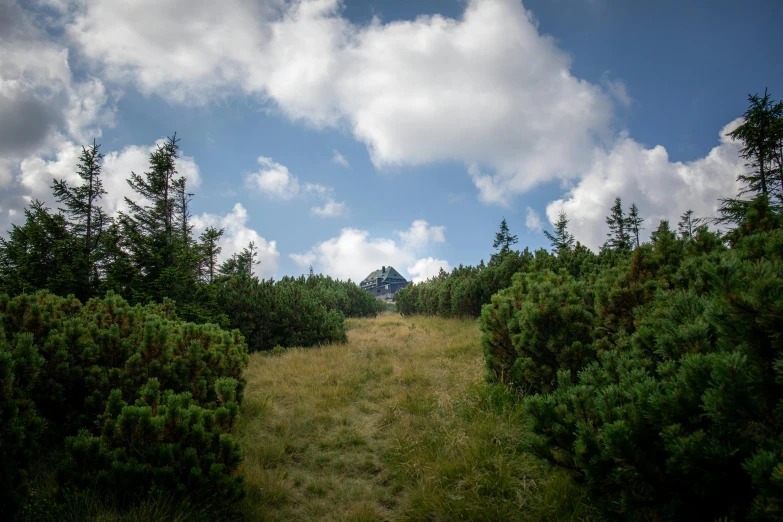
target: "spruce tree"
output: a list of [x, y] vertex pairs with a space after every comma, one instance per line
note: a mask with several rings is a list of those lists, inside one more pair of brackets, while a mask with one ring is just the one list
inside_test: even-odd
[[680, 217], [680, 221], [678, 223], [678, 232], [681, 238], [685, 240], [689, 240], [693, 238], [701, 220], [694, 217], [694, 210], [689, 209]]
[[248, 246], [243, 250], [242, 254], [242, 258], [245, 263], [247, 267], [246, 271], [250, 277], [253, 277], [253, 265], [260, 265], [260, 261], [256, 261], [258, 254], [258, 250], [255, 245], [254, 241], [251, 241]]
[[639, 233], [641, 229], [641, 225], [644, 220], [639, 216], [638, 209], [634, 201], [630, 207], [629, 214], [627, 218], [626, 227], [629, 238], [629, 244], [635, 244], [635, 248], [640, 246], [640, 240]]
[[574, 243], [574, 236], [567, 231], [567, 225], [569, 221], [565, 212], [562, 209], [559, 214], [559, 218], [557, 222], [554, 226], [554, 234], [548, 231], [544, 231], [545, 236], [550, 240], [552, 248], [558, 257], [564, 253], [570, 251]]
[[223, 248], [218, 245], [219, 241], [223, 234], [225, 229], [218, 230], [214, 226], [210, 226], [200, 235], [201, 245], [200, 243], [201, 259], [202, 273], [206, 282], [210, 283], [215, 279], [217, 268], [217, 259]]
[[494, 242], [493, 243], [493, 248], [498, 249], [501, 257], [510, 251], [510, 247], [518, 242], [517, 236], [510, 233], [505, 216], [501, 223], [499, 232], [496, 233]]
[[83, 147], [77, 167], [78, 174], [82, 181], [80, 186], [70, 187], [65, 180], [53, 180], [52, 191], [56, 200], [65, 207], [60, 209], [68, 219], [70, 232], [80, 239], [83, 245], [78, 265], [82, 265], [79, 275], [83, 281], [87, 295], [92, 295], [98, 284], [98, 272], [97, 267], [100, 255], [101, 235], [109, 219], [97, 202], [106, 194], [101, 177], [101, 163], [103, 156], [99, 151], [99, 145], [94, 141], [91, 147]]
[[628, 221], [622, 208], [621, 197], [616, 197], [614, 206], [611, 209], [611, 214], [606, 218], [606, 222], [611, 230], [606, 234], [609, 238], [603, 248], [610, 248], [616, 250], [629, 250], [631, 245], [628, 227]]
[[752, 95], [748, 97], [750, 105], [744, 114], [744, 123], [728, 134], [732, 139], [741, 141], [743, 145], [740, 154], [746, 161], [751, 173], [738, 175], [738, 180], [743, 182], [745, 186], [743, 193], [768, 196], [772, 190], [773, 184], [777, 187], [782, 180], [771, 177], [775, 171], [775, 158], [783, 136], [778, 134], [783, 130], [779, 122], [783, 117], [783, 102], [774, 103], [766, 89], [764, 96]]
[[143, 176], [132, 172], [128, 182], [131, 187], [142, 199], [143, 203], [138, 203], [126, 197], [130, 213], [123, 221], [126, 225], [124, 232], [128, 235], [134, 259], [143, 276], [143, 286], [139, 291], [150, 299], [159, 300], [165, 297], [172, 297], [178, 286], [179, 275], [171, 270], [176, 260], [177, 246], [182, 246], [181, 237], [182, 227], [188, 228], [187, 219], [181, 219], [180, 227], [177, 227], [177, 212], [180, 207], [177, 196], [184, 191], [184, 178], [177, 177], [176, 162], [178, 155], [178, 141], [175, 135], [162, 144], [158, 145], [149, 157], [150, 169]]
[[69, 230], [68, 224], [61, 214], [53, 214], [37, 199], [24, 211], [26, 220], [22, 226], [14, 225], [6, 238], [0, 237], [0, 284], [2, 292], [12, 295], [46, 289], [61, 296], [72, 294], [84, 299], [88, 297], [83, 279], [79, 275], [79, 262], [82, 244]]

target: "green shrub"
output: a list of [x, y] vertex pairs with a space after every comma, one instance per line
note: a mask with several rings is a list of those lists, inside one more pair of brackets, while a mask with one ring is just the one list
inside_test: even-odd
[[557, 388], [550, 394], [533, 396], [526, 402], [536, 436], [530, 445], [537, 454], [580, 475], [608, 516], [626, 520], [710, 520], [725, 516], [736, 519], [783, 520], [783, 323], [783, 230], [754, 234], [737, 241], [733, 249], [719, 255], [699, 254], [700, 260], [687, 265], [690, 289], [658, 290], [651, 304], [630, 311], [638, 328], [629, 339], [614, 343], [580, 373], [575, 383], [569, 371], [560, 372]]
[[[5, 376], [0, 393], [2, 416], [0, 457], [14, 463], [5, 469], [24, 469], [26, 454], [33, 450], [40, 416], [46, 423], [41, 439], [54, 450], [65, 445], [66, 455], [60, 474], [61, 484], [124, 494], [162, 488], [173, 492], [190, 493], [199, 492], [199, 498], [236, 498], [241, 492], [241, 479], [237, 474], [240, 450], [231, 435], [246, 382], [241, 374], [248, 361], [247, 349], [238, 331], [227, 332], [211, 324], [198, 325], [177, 320], [170, 300], [161, 305], [133, 306], [111, 293], [104, 299], [92, 299], [82, 306], [75, 300], [42, 292], [14, 297], [0, 296], [0, 321], [3, 336], [0, 340], [0, 371]], [[10, 471], [3, 480], [17, 481]], [[14, 338], [10, 347], [4, 339]]]
[[585, 282], [576, 280], [565, 271], [556, 274], [548, 270], [515, 276], [513, 286], [493, 298], [492, 303], [484, 308], [480, 322], [483, 333], [482, 342], [488, 367], [492, 378], [530, 392], [550, 391], [555, 383], [557, 371], [561, 369], [579, 369], [594, 357], [592, 348], [593, 330], [592, 296]]
[[33, 342], [33, 335], [23, 333], [15, 336], [10, 344], [4, 337], [0, 341], [0, 470], [0, 516], [7, 517], [16, 510], [24, 496], [25, 488], [24, 478], [29, 461], [38, 446], [38, 438], [43, 427], [43, 420], [38, 414], [31, 398], [31, 392], [38, 380], [38, 376], [44, 362]]

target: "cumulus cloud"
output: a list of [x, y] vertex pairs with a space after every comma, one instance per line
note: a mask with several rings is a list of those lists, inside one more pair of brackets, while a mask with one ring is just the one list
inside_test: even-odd
[[737, 194], [739, 189], [735, 176], [744, 170], [744, 161], [739, 155], [739, 145], [726, 135], [743, 121], [737, 118], [720, 130], [720, 143], [705, 157], [689, 162], [670, 162], [666, 149], [660, 145], [649, 149], [625, 136], [609, 151], [596, 150], [592, 166], [579, 182], [569, 189], [564, 198], [551, 202], [546, 211], [549, 222], [555, 223], [562, 208], [570, 220], [569, 229], [579, 241], [595, 250], [606, 241], [605, 217], [617, 196], [622, 198], [626, 210], [635, 201], [645, 222], [644, 239], [656, 228], [660, 219], [668, 219], [674, 227], [680, 215], [688, 209], [694, 210], [696, 216], [715, 216], [719, 204], [717, 199]]
[[52, 177], [46, 173], [51, 170], [57, 177], [68, 179], [73, 175], [75, 143], [86, 143], [101, 135], [101, 127], [113, 124], [116, 96], [108, 91], [99, 78], [78, 79], [74, 76], [69, 65], [70, 53], [68, 48], [42, 27], [42, 23], [13, 0], [0, 1], [0, 117], [0, 186], [3, 190], [0, 196], [0, 227], [7, 229], [10, 223], [22, 218], [21, 209], [36, 197], [50, 204], [49, 185]]
[[344, 202], [337, 202], [333, 200], [328, 200], [321, 206], [316, 206], [311, 208], [311, 211], [314, 215], [322, 217], [334, 217], [344, 215], [346, 211], [346, 207]]
[[[412, 21], [374, 22], [359, 27], [342, 16], [340, 0], [312, 0], [262, 3], [228, 0], [219, 3], [178, 0], [82, 0], [80, 7], [67, 32], [107, 78], [132, 83], [144, 91], [156, 93], [175, 101], [200, 103], [230, 93], [254, 94], [272, 101], [291, 118], [317, 127], [346, 125], [368, 149], [375, 165], [414, 165], [445, 160], [459, 160], [488, 172], [474, 178], [483, 201], [497, 203], [555, 177], [572, 178], [590, 158], [597, 136], [606, 135], [613, 105], [606, 89], [572, 76], [570, 57], [550, 38], [540, 34], [532, 14], [517, 0], [469, 0], [462, 17], [422, 16]], [[144, 14], [154, 9], [154, 19]]]
[[342, 279], [362, 280], [366, 275], [382, 266], [393, 266], [401, 272], [407, 271], [412, 280], [419, 281], [436, 274], [441, 266], [448, 271], [449, 267], [448, 262], [430, 257], [424, 258], [420, 257], [431, 244], [445, 241], [444, 227], [430, 227], [424, 220], [416, 220], [407, 231], [396, 233], [401, 238], [399, 243], [393, 239], [371, 237], [369, 231], [353, 228], [343, 228], [339, 236], [317, 243], [309, 252], [292, 254], [290, 258], [304, 269], [311, 265], [317, 267], [318, 271]]
[[416, 283], [421, 282], [438, 275], [441, 269], [447, 272], [451, 270], [449, 263], [445, 260], [436, 259], [432, 257], [428, 257], [417, 260], [412, 266], [407, 267], [408, 272], [412, 277], [412, 281]]
[[194, 226], [194, 233], [199, 234], [210, 226], [226, 229], [218, 245], [222, 248], [219, 258], [221, 262], [235, 254], [241, 252], [252, 241], [258, 249], [258, 260], [260, 264], [254, 269], [254, 273], [262, 278], [268, 278], [277, 274], [279, 262], [279, 254], [275, 240], [269, 241], [259, 235], [257, 231], [248, 227], [247, 224], [249, 219], [247, 211], [241, 203], [236, 203], [230, 213], [223, 215], [204, 213], [193, 217], [191, 222]]
[[0, 154], [6, 155], [13, 150], [23, 155], [50, 149], [52, 143], [58, 144], [68, 138], [84, 141], [88, 138], [100, 136], [100, 125], [113, 124], [114, 107], [101, 80], [91, 77], [85, 80], [74, 79], [69, 63], [70, 51], [65, 45], [57, 42], [45, 31], [37, 26], [32, 15], [12, 0], [0, 2], [0, 18], [3, 22], [0, 58]]
[[403, 247], [410, 250], [418, 250], [427, 246], [431, 243], [441, 243], [445, 242], [445, 226], [430, 226], [428, 222], [424, 220], [415, 220], [407, 231], [395, 232], [400, 237]]
[[290, 172], [287, 167], [274, 161], [270, 158], [261, 156], [257, 159], [262, 168], [257, 172], [246, 175], [245, 180], [245, 186], [250, 189], [259, 191], [271, 197], [286, 200], [301, 196], [312, 194], [325, 202], [320, 206], [311, 207], [311, 213], [316, 216], [323, 217], [335, 217], [343, 215], [348, 211], [345, 202], [339, 202], [335, 201], [332, 188], [320, 184], [308, 183], [300, 184], [299, 179]]
[[261, 156], [257, 159], [262, 168], [257, 172], [248, 174], [245, 179], [245, 184], [248, 188], [257, 190], [271, 196], [286, 200], [290, 199], [298, 195], [300, 191], [300, 187], [298, 179], [290, 173], [287, 167], [275, 162], [270, 158]]
[[333, 149], [333, 153], [332, 162], [339, 165], [346, 167], [349, 167], [350, 165], [346, 158], [338, 151], [335, 149]]
[[541, 219], [538, 213], [532, 207], [528, 206], [526, 212], [526, 218], [525, 223], [527, 228], [533, 231], [539, 232], [542, 231], [542, 224]]

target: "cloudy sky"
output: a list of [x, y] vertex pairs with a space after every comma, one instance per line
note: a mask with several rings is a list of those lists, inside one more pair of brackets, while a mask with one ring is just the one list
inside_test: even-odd
[[391, 265], [415, 280], [452, 267], [489, 258], [493, 236], [504, 216], [524, 247], [548, 246], [542, 232], [565, 209], [577, 239], [595, 249], [605, 240], [604, 218], [616, 195], [639, 206], [649, 231], [662, 218], [674, 219], [689, 207], [701, 216], [713, 215], [718, 198], [735, 194], [735, 177], [742, 168], [736, 144], [725, 138], [745, 109], [747, 95], [769, 88], [775, 99], [783, 98], [783, 3], [778, 1], [649, 0], [269, 0], [0, 0], [0, 227], [6, 231], [33, 197], [52, 203], [49, 188], [53, 178], [72, 179], [80, 147], [97, 139], [105, 156], [106, 210], [122, 210], [129, 172], [145, 172], [149, 152], [157, 141], [176, 132], [183, 150], [179, 168], [194, 189], [195, 227], [224, 226], [224, 256], [253, 241], [260, 246], [263, 276], [302, 274], [311, 264], [318, 271], [358, 281], [380, 265]]

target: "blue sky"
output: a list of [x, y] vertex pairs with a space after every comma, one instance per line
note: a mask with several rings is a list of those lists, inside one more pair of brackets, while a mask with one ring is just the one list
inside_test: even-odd
[[144, 172], [148, 152], [157, 140], [176, 131], [182, 146], [180, 169], [194, 188], [193, 214], [197, 230], [210, 224], [225, 227], [224, 255], [230, 255], [252, 240], [261, 246], [264, 276], [305, 273], [308, 267], [343, 278], [360, 279], [383, 263], [414, 279], [490, 257], [492, 238], [504, 216], [523, 247], [547, 247], [542, 231], [562, 208], [577, 239], [596, 249], [605, 236], [604, 218], [615, 196], [637, 202], [649, 230], [662, 218], [673, 220], [689, 207], [704, 217], [713, 214], [719, 197], [733, 195], [742, 166], [735, 143], [720, 136], [738, 124], [749, 94], [769, 88], [776, 100], [783, 94], [783, 2], [566, 0], [383, 1], [319, 0], [288, 1], [96, 0], [0, 0], [0, 144], [0, 223], [6, 230], [32, 197], [52, 202], [48, 190], [52, 178], [72, 178], [79, 147], [97, 137], [104, 153], [108, 211], [122, 210], [129, 171]]

